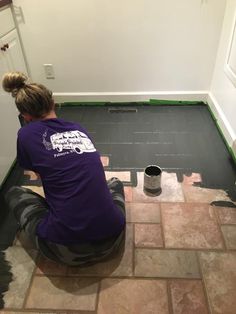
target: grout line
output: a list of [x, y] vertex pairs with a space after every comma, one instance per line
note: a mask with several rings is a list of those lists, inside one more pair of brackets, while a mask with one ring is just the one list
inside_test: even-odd
[[223, 223], [225, 224], [221, 223], [219, 224], [222, 226], [231, 226], [236, 227], [236, 223]]
[[146, 224], [151, 225], [160, 225], [160, 222], [154, 222], [144, 221], [146, 222], [142, 221], [140, 222], [138, 221], [128, 221], [127, 223], [131, 224], [135, 224], [146, 225]]
[[98, 310], [99, 300], [101, 289], [101, 281], [104, 279], [101, 278], [98, 283], [97, 295], [96, 296], [95, 310], [96, 314]]
[[199, 251], [197, 252], [195, 252], [196, 259], [199, 271], [200, 276], [200, 280], [202, 280], [203, 276], [201, 269], [200, 261], [198, 257], [198, 255]]
[[[179, 248], [173, 247], [142, 247], [142, 250], [157, 250], [174, 251], [181, 251], [198, 252], [200, 250], [207, 252], [224, 253], [226, 253], [228, 250], [220, 248], [219, 249], [215, 248], [206, 248], [198, 247], [194, 248], [178, 247]], [[231, 249], [231, 251], [236, 251], [236, 247], [235, 249]]]
[[22, 307], [22, 309], [26, 309], [25, 307], [30, 293], [33, 281], [36, 275], [37, 267], [37, 265], [40, 253], [38, 252], [40, 251], [37, 251], [37, 255], [34, 261], [35, 264], [34, 269], [32, 273], [28, 288], [27, 289], [25, 294], [24, 301]]
[[184, 199], [184, 203], [188, 203], [186, 193], [183, 182], [180, 183], [182, 192]]
[[161, 249], [166, 249], [165, 240], [164, 229], [163, 220], [162, 209], [163, 211], [161, 204], [159, 204], [160, 214], [160, 224], [161, 232], [163, 243], [163, 248]]
[[[232, 249], [234, 248], [231, 248], [227, 249], [227, 252], [234, 253], [236, 252], [236, 248]], [[226, 253], [226, 252], [225, 251], [225, 253]]]
[[[11, 312], [15, 313], [13, 314], [22, 313], [30, 313], [32, 312], [36, 314], [43, 314], [41, 313], [51, 314], [55, 313], [62, 314], [84, 314], [96, 314], [96, 311], [92, 310], [93, 311], [87, 310], [76, 310], [66, 309], [62, 310], [58, 309], [51, 309], [47, 308], [45, 309], [39, 308], [21, 309], [12, 307], [11, 309], [10, 307], [8, 308], [1, 309], [0, 308], [0, 313]], [[1, 311], [2, 309], [4, 311], [2, 312]]]
[[135, 224], [131, 224], [132, 226], [132, 237], [133, 235], [132, 248], [133, 252], [132, 253], [132, 276], [135, 276], [135, 248], [136, 250], [135, 243]]
[[210, 303], [210, 299], [208, 297], [207, 290], [204, 278], [203, 272], [201, 266], [200, 257], [200, 253], [202, 252], [198, 251], [196, 255], [197, 259], [197, 261], [198, 265], [201, 278], [201, 280], [203, 288], [203, 292], [205, 297], [207, 308], [209, 313], [212, 313]]
[[172, 299], [171, 295], [170, 280], [167, 280], [167, 289], [168, 305], [169, 313], [172, 314], [174, 313]]
[[223, 249], [226, 251], [227, 251], [227, 247], [223, 232], [221, 228], [221, 225], [220, 220], [215, 210], [214, 206], [209, 205], [209, 208], [212, 212], [214, 219], [216, 223], [217, 228], [220, 234], [223, 245]]
[[[185, 201], [187, 202], [181, 201], [171, 201], [165, 200], [167, 201], [162, 201], [158, 200], [148, 201], [144, 199], [143, 200], [139, 200], [131, 202], [134, 204], [167, 204], [174, 205], [172, 204], [179, 205], [177, 204], [181, 205], [185, 204], [185, 203], [189, 205], [194, 205], [198, 204], [200, 205], [204, 205], [213, 206], [211, 205], [208, 203], [210, 202], [193, 201]], [[214, 206], [215, 207], [220, 208], [224, 207], [225, 208], [224, 206]]]
[[210, 205], [212, 209], [215, 214], [216, 220], [219, 225], [221, 225], [221, 221], [218, 213], [218, 209], [219, 207], [218, 206]]
[[98, 281], [106, 279], [122, 279], [134, 280], [138, 279], [143, 280], [165, 280], [170, 279], [177, 280], [175, 279], [194, 280], [201, 280], [201, 278], [197, 277], [171, 277], [165, 276], [167, 277], [157, 276], [152, 277], [148, 276], [126, 276], [118, 275], [108, 276], [110, 275], [105, 276], [91, 275], [75, 274], [67, 276], [65, 275], [62, 276], [50, 274], [51, 275], [45, 275], [39, 274], [41, 275], [36, 275], [36, 277], [40, 277], [63, 278], [72, 278], [74, 277], [84, 279], [94, 279]]

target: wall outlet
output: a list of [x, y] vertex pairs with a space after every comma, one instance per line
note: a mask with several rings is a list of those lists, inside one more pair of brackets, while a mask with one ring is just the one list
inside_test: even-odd
[[45, 75], [47, 79], [54, 79], [55, 77], [53, 66], [52, 64], [44, 64]]

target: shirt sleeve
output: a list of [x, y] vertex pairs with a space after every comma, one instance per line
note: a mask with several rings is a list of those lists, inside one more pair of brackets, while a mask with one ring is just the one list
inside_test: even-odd
[[30, 157], [25, 148], [24, 143], [22, 140], [20, 135], [18, 133], [17, 144], [17, 160], [20, 166], [21, 167], [26, 170], [30, 170], [34, 171], [33, 168], [33, 166]]

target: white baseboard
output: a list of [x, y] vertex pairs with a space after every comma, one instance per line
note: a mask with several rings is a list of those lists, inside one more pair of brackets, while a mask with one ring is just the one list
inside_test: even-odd
[[212, 111], [216, 119], [218, 124], [224, 135], [227, 142], [231, 148], [235, 150], [234, 151], [235, 154], [236, 152], [236, 146], [234, 143], [234, 149], [233, 147], [233, 145], [234, 141], [235, 143], [236, 137], [235, 133], [226, 117], [223, 112], [219, 104], [211, 92], [210, 92], [207, 99], [208, 104]]
[[152, 98], [156, 99], [167, 100], [192, 101], [201, 101], [206, 102], [209, 91], [150, 91], [148, 92], [92, 92], [70, 93], [59, 93], [55, 92], [53, 95], [56, 102], [60, 103], [67, 102], [94, 102], [92, 101], [101, 102], [124, 102], [143, 101], [147, 101]]

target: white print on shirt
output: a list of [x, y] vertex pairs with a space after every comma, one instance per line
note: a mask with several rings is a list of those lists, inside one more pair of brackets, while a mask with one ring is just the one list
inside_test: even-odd
[[43, 143], [46, 149], [48, 150], [52, 150], [53, 148], [52, 147], [52, 143], [48, 141], [47, 142], [47, 138], [46, 140], [48, 130], [46, 130], [43, 135]]
[[96, 150], [93, 144], [86, 134], [82, 132], [77, 130], [64, 132], [60, 133], [56, 133], [50, 136], [50, 141], [49, 143], [46, 139], [47, 133], [47, 129], [43, 135], [43, 143], [46, 149], [49, 150], [56, 150], [60, 153], [54, 154], [54, 157], [57, 157], [65, 155], [69, 153], [68, 151], [66, 152], [61, 153], [61, 152], [65, 150], [69, 150], [71, 152], [76, 152], [77, 154], [81, 154], [85, 152], [95, 152]]

